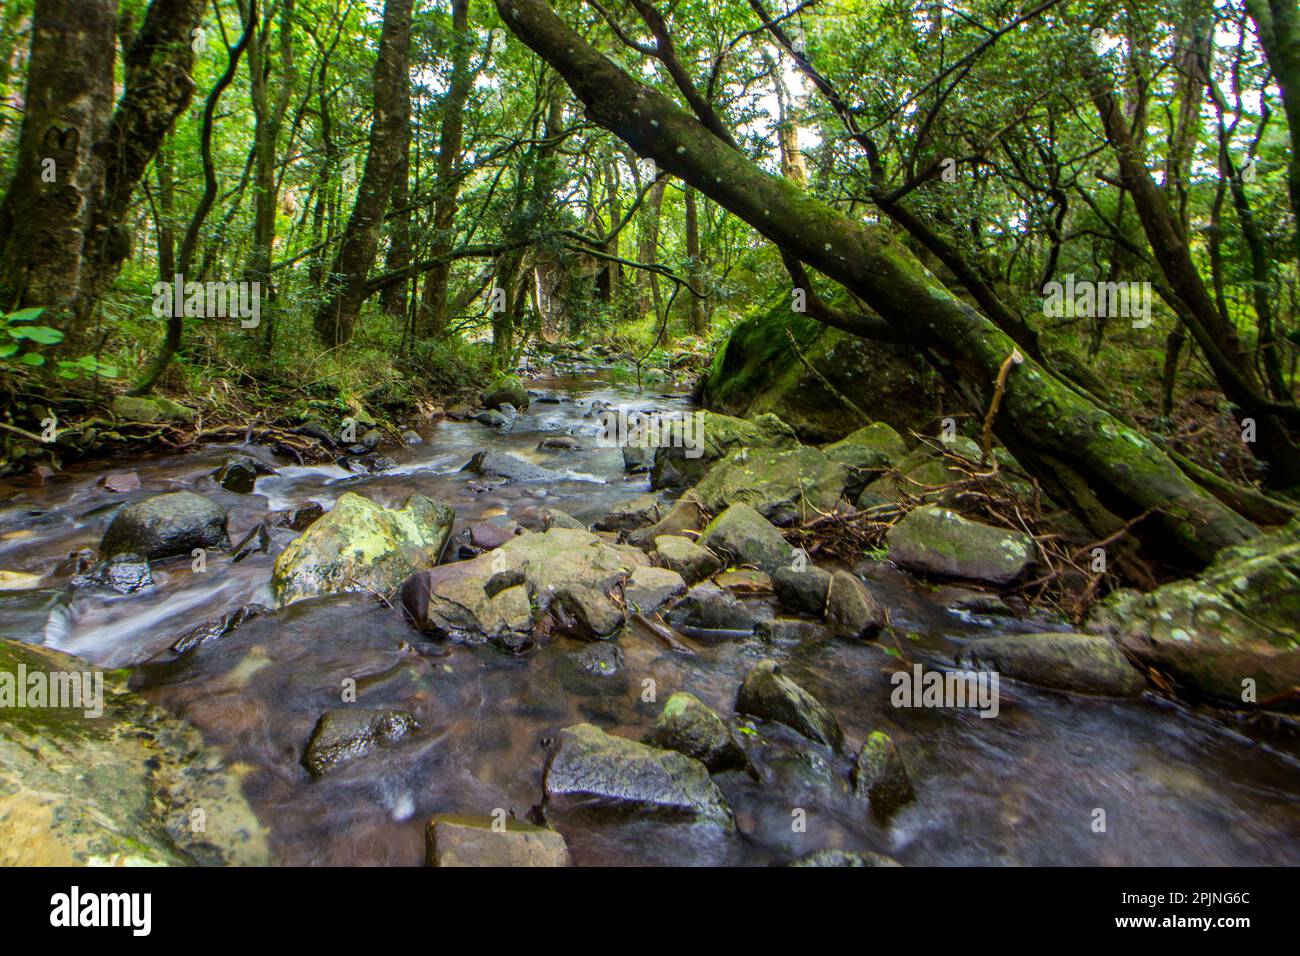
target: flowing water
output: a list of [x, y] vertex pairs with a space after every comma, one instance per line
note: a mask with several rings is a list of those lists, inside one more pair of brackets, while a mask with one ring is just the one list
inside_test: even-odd
[[[906, 864], [1300, 864], [1300, 745], [1291, 737], [1238, 727], [1150, 695], [1135, 702], [1064, 696], [1003, 681], [999, 716], [987, 720], [971, 709], [903, 709], [890, 706], [890, 673], [914, 660], [942, 668], [966, 639], [1012, 629], [1043, 630], [1050, 624], [950, 612], [930, 587], [870, 561], [858, 567], [891, 613], [895, 631], [877, 644], [831, 639], [769, 644], [753, 639], [694, 642], [694, 655], [676, 653], [634, 626], [620, 637], [626, 665], [616, 676], [589, 675], [569, 657], [581, 644], [561, 638], [514, 657], [492, 648], [426, 641], [396, 611], [367, 593], [307, 600], [254, 620], [178, 659], [165, 651], [182, 632], [249, 602], [270, 603], [271, 556], [259, 553], [237, 564], [218, 553], [197, 573], [186, 558], [154, 563], [155, 587], [125, 597], [69, 587], [61, 562], [80, 547], [94, 547], [121, 501], [186, 488], [208, 495], [228, 509], [233, 542], [275, 511], [356, 491], [391, 506], [416, 491], [454, 504], [459, 524], [508, 515], [528, 525], [542, 507], [556, 507], [588, 522], [649, 489], [645, 476], [624, 476], [619, 450], [594, 447], [593, 401], [664, 411], [688, 407], [686, 395], [637, 391], [597, 373], [530, 383], [558, 401], [536, 402], [507, 431], [495, 432], [476, 422], [439, 422], [426, 428], [423, 443], [390, 453], [399, 466], [378, 476], [354, 476], [335, 466], [281, 466], [249, 495], [227, 493], [207, 476], [233, 450], [227, 446], [104, 466], [75, 466], [45, 485], [0, 484], [0, 568], [47, 575], [38, 591], [0, 592], [0, 636], [47, 643], [106, 668], [133, 668], [132, 683], [146, 698], [193, 722], [236, 768], [281, 860], [291, 864], [420, 864], [425, 820], [433, 813], [491, 814], [497, 807], [522, 818], [541, 801], [546, 746], [562, 727], [586, 720], [622, 736], [640, 738], [671, 693], [685, 689], [728, 716], [746, 669], [768, 656], [836, 713], [853, 747], [876, 729], [888, 731], [906, 759], [919, 798], [882, 825], [847, 785], [851, 762], [777, 726], [764, 725], [750, 748], [755, 770], [715, 776], [735, 813], [735, 829], [669, 822], [636, 814], [611, 817], [571, 805], [551, 816], [579, 864], [770, 864], [828, 847], [883, 852]], [[299, 759], [319, 714], [338, 705], [346, 678], [355, 679], [361, 706], [406, 708], [419, 720], [421, 732], [312, 781]], [[563, 481], [490, 486], [459, 468], [483, 448], [508, 451], [563, 473]], [[107, 469], [137, 472], [143, 487], [124, 497], [95, 484]], [[584, 451], [537, 451], [540, 437], [568, 433], [584, 439]], [[289, 529], [272, 529], [273, 554], [295, 535]], [[1095, 830], [1098, 809], [1105, 811], [1105, 832]]]

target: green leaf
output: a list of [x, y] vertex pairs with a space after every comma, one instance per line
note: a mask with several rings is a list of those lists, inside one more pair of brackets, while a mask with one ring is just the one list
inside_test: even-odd
[[8, 315], [6, 318], [8, 322], [21, 322], [34, 320], [46, 311], [44, 307], [38, 307], [24, 309]]
[[56, 344], [64, 339], [63, 333], [55, 329], [43, 326], [9, 328], [10, 335], [15, 338], [30, 340], [42, 344]]
[[22, 355], [20, 362], [29, 366], [42, 366], [45, 362], [45, 357], [37, 353], [33, 352], [29, 352]]
[[19, 351], [19, 345], [13, 342], [0, 345], [0, 359], [6, 359], [11, 357]]

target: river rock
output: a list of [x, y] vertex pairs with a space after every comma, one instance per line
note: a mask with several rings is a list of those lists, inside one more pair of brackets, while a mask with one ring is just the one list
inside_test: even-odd
[[771, 574], [791, 564], [795, 552], [775, 527], [749, 505], [738, 503], [729, 507], [705, 527], [701, 541], [710, 550], [728, 555], [732, 563], [738, 565], [752, 565]]
[[749, 505], [774, 524], [784, 526], [794, 524], [811, 515], [833, 510], [851, 476], [849, 466], [828, 457], [816, 448], [799, 446], [792, 448], [741, 448], [732, 452], [713, 466], [693, 489], [705, 510], [717, 514], [736, 502]]
[[225, 490], [242, 494], [252, 493], [257, 477], [274, 473], [274, 469], [249, 455], [237, 454], [231, 456], [217, 469], [212, 474], [213, 479]]
[[477, 817], [439, 813], [431, 819], [426, 829], [427, 863], [432, 866], [443, 867], [568, 867], [571, 861], [565, 840], [558, 832], [511, 818], [498, 821], [493, 817]]
[[139, 396], [117, 395], [111, 400], [111, 407], [114, 415], [125, 421], [147, 423], [175, 423], [186, 424], [193, 421], [196, 414], [194, 410], [162, 396]]
[[598, 519], [592, 526], [595, 531], [629, 531], [646, 527], [655, 523], [662, 517], [664, 507], [654, 493], [641, 496]]
[[736, 705], [737, 712], [781, 723], [816, 741], [837, 750], [843, 747], [844, 735], [835, 717], [815, 697], [786, 676], [777, 662], [765, 659], [756, 664], [747, 674], [738, 693]]
[[561, 631], [582, 639], [600, 640], [612, 637], [621, 629], [626, 619], [625, 612], [603, 592], [582, 584], [568, 583], [557, 588], [552, 599], [550, 609]]
[[843, 570], [838, 570], [832, 574], [828, 590], [825, 617], [827, 621], [838, 634], [853, 638], [870, 636], [886, 623], [886, 614], [869, 590], [857, 577]]
[[855, 852], [832, 848], [813, 852], [797, 859], [787, 865], [791, 867], [865, 867], [869, 868], [882, 867], [900, 867], [901, 863], [888, 856], [872, 852]]
[[634, 569], [624, 585], [624, 597], [629, 609], [644, 614], [653, 614], [670, 601], [686, 592], [686, 583], [680, 574], [670, 569], [650, 566], [642, 566]]
[[656, 558], [663, 566], [676, 572], [690, 585], [708, 577], [720, 569], [722, 565], [721, 561], [709, 550], [698, 545], [690, 539], [680, 535], [659, 535], [654, 540]]
[[277, 513], [274, 522], [275, 527], [285, 527], [298, 531], [304, 530], [326, 513], [321, 503], [313, 501], [306, 504]]
[[[442, 566], [411, 576], [402, 589], [402, 603], [420, 629], [434, 636], [472, 643], [503, 639], [523, 623], [501, 604], [507, 589], [521, 588], [524, 606], [546, 613], [559, 592], [584, 587], [606, 600], [613, 589], [624, 582], [635, 568], [647, 565], [649, 560], [636, 548], [609, 543], [587, 530], [554, 527], [542, 533], [530, 532], [518, 535], [494, 551], [471, 560]], [[603, 631], [599, 615], [593, 621]]]
[[622, 649], [614, 642], [598, 642], [566, 655], [567, 660], [580, 671], [599, 677], [612, 677], [623, 671], [625, 658]]
[[470, 525], [468, 529], [470, 546], [481, 551], [492, 550], [504, 544], [516, 535], [519, 526], [513, 521], [504, 524], [493, 521], [480, 521]]
[[469, 471], [488, 477], [497, 477], [512, 481], [528, 482], [533, 481], [554, 481], [561, 480], [563, 476], [556, 472], [531, 463], [509, 453], [490, 451], [481, 451], [476, 453], [460, 471]]
[[747, 606], [729, 591], [709, 583], [701, 583], [692, 587], [674, 609], [673, 616], [680, 626], [705, 630], [752, 631], [754, 627], [754, 615]]
[[537, 446], [538, 450], [565, 451], [575, 451], [580, 450], [582, 446], [578, 439], [570, 435], [554, 435], [543, 438]]
[[851, 777], [855, 793], [860, 797], [869, 799], [873, 813], [884, 823], [899, 809], [916, 798], [907, 769], [890, 736], [882, 731], [873, 731], [868, 737], [857, 757]]
[[[123, 673], [96, 669], [88, 663], [45, 647], [0, 640], [0, 682], [14, 682], [20, 665], [28, 673], [101, 675], [102, 714], [87, 718], [84, 708], [5, 706], [0, 724], [0, 866], [47, 867], [193, 865], [268, 865], [274, 862], [264, 830], [243, 795], [239, 776], [226, 768], [220, 755], [206, 747], [199, 730], [152, 707], [127, 690]], [[191, 823], [202, 809], [205, 829], [198, 833]]]
[[724, 798], [702, 763], [682, 754], [607, 734], [592, 724], [581, 724], [562, 729], [544, 774], [544, 790], [548, 803], [567, 797], [581, 798], [582, 803], [593, 801], [611, 808], [730, 825], [731, 814]]
[[771, 576], [775, 595], [785, 610], [820, 618], [826, 612], [826, 600], [832, 577], [830, 572], [812, 565], [807, 565], [801, 570], [789, 566], [778, 568]]
[[586, 531], [586, 526], [575, 518], [560, 509], [548, 508], [542, 510], [541, 517], [543, 530], [548, 530], [554, 527], [559, 528]]
[[97, 483], [108, 491], [116, 493], [127, 493], [137, 490], [141, 487], [141, 482], [137, 472], [115, 472], [105, 475], [99, 479]]
[[704, 526], [706, 516], [693, 496], [687, 495], [677, 500], [657, 522], [651, 526], [634, 531], [627, 535], [627, 543], [649, 550], [653, 548], [656, 538], [662, 535], [680, 535], [688, 531], [696, 531]]
[[649, 472], [653, 467], [655, 452], [653, 448], [644, 446], [627, 444], [621, 447], [625, 473], [638, 474]]
[[272, 610], [264, 605], [253, 603], [236, 609], [216, 619], [205, 622], [186, 632], [170, 646], [170, 650], [177, 655], [188, 653], [201, 645], [224, 636], [237, 628], [246, 621]]
[[680, 420], [666, 422], [654, 458], [651, 474], [651, 488], [682, 488], [695, 484], [719, 460], [739, 448], [793, 447], [797, 442], [792, 429], [774, 415], [760, 415], [750, 420], [705, 411], [694, 413], [690, 421]]
[[890, 529], [886, 536], [890, 560], [901, 567], [915, 572], [982, 581], [1002, 585], [1011, 583], [1031, 568], [1036, 561], [1036, 547], [1031, 537], [1021, 532], [989, 526], [963, 517], [955, 512], [939, 506], [923, 506], [913, 510]]
[[407, 498], [401, 509], [388, 509], [355, 493], [344, 493], [332, 509], [287, 546], [275, 562], [270, 586], [279, 606], [324, 593], [372, 590], [386, 595], [413, 574], [438, 563], [450, 538], [455, 515], [453, 508], [417, 494]]
[[1126, 697], [1141, 694], [1146, 682], [1127, 660], [1115, 642], [1107, 636], [1052, 632], [1039, 634], [1013, 634], [974, 640], [957, 655], [959, 663], [998, 672], [1002, 676], [1053, 689], [1105, 696]]
[[100, 552], [108, 557], [123, 553], [137, 554], [149, 560], [189, 554], [194, 548], [217, 549], [228, 548], [230, 543], [227, 531], [227, 515], [224, 509], [210, 500], [189, 492], [175, 492], [151, 497], [125, 506], [114, 516], [101, 542]]
[[907, 448], [898, 432], [883, 422], [877, 422], [856, 430], [838, 442], [825, 446], [822, 450], [828, 459], [844, 464], [850, 471], [850, 478], [844, 490], [847, 497], [855, 500], [867, 484], [883, 472], [896, 466], [907, 455]]
[[119, 553], [98, 564], [86, 574], [74, 576], [70, 582], [73, 587], [99, 586], [120, 594], [130, 594], [154, 585], [149, 562], [137, 554]]
[[530, 398], [528, 392], [519, 379], [513, 376], [501, 376], [484, 390], [481, 395], [482, 404], [489, 409], [498, 409], [504, 404], [509, 404], [517, 408], [525, 408], [530, 404]]
[[418, 725], [413, 716], [405, 711], [348, 707], [325, 712], [319, 719], [304, 751], [303, 764], [313, 776], [320, 776], [371, 752], [384, 742], [394, 742], [417, 731]]
[[509, 423], [509, 419], [500, 411], [493, 409], [487, 409], [472, 415], [473, 419], [490, 428], [501, 428]]
[[712, 772], [745, 767], [747, 761], [744, 752], [732, 731], [721, 717], [692, 694], [685, 692], [677, 692], [670, 696], [652, 727], [643, 738], [643, 742], [651, 746], [680, 753], [700, 761]]
[[1239, 546], [1222, 550], [1198, 577], [1167, 584], [1146, 594], [1124, 589], [1110, 596], [1090, 617], [1089, 630], [1116, 638], [1124, 651], [1146, 666], [1157, 669], [1193, 692], [1239, 706], [1245, 703], [1292, 710], [1300, 708], [1300, 697], [1294, 691], [1300, 684], [1300, 521], [1298, 517], [1282, 528]]

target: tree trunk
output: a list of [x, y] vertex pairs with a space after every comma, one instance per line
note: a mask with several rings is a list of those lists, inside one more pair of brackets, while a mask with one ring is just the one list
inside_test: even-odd
[[376, 256], [387, 206], [400, 165], [404, 117], [402, 102], [409, 96], [408, 53], [411, 28], [412, 0], [386, 0], [379, 52], [374, 75], [374, 111], [366, 165], [349, 221], [327, 284], [327, 297], [314, 318], [317, 333], [327, 345], [336, 346], [349, 342], [365, 296], [365, 278]]
[[77, 326], [86, 330], [100, 301], [130, 253], [131, 231], [123, 224], [135, 190], [177, 118], [188, 106], [193, 94], [194, 32], [201, 23], [205, 0], [151, 0], [142, 25], [125, 56], [125, 91], [117, 105], [103, 143], [104, 165], [100, 196], [95, 203], [83, 253], [84, 263], [78, 295]]
[[65, 331], [65, 349], [81, 345], [82, 329], [75, 324], [75, 309], [83, 264], [83, 252], [103, 177], [103, 153], [94, 147], [102, 141], [108, 124], [114, 91], [116, 0], [39, 0], [34, 11], [24, 114], [14, 174], [0, 207], [0, 312], [41, 305], [50, 311], [45, 320]]
[[[686, 185], [684, 190], [686, 243], [687, 255], [689, 260], [688, 273], [690, 284], [696, 292], [703, 293], [703, 273], [701, 257], [697, 191], [690, 185]], [[707, 320], [703, 307], [703, 300], [699, 295], [689, 294], [690, 326], [695, 335], [703, 335], [707, 330]]]
[[[455, 169], [460, 157], [463, 134], [463, 110], [473, 83], [470, 65], [469, 0], [452, 0], [452, 73], [443, 106], [436, 177], [436, 198], [433, 221], [433, 241], [430, 257], [435, 259], [449, 252], [452, 246], [460, 183], [455, 177]], [[445, 338], [450, 320], [447, 297], [452, 265], [449, 261], [430, 269], [423, 289], [418, 328], [423, 336], [436, 339]]]
[[[825, 273], [873, 307], [886, 327], [917, 347], [972, 406], [988, 408], [1003, 363], [1016, 351], [1011, 338], [947, 290], [884, 230], [850, 219], [787, 182], [764, 173], [665, 96], [635, 81], [565, 25], [543, 0], [496, 0], [503, 22], [562, 75], [586, 107], [590, 118], [733, 212], [787, 252]], [[1221, 548], [1251, 539], [1258, 529], [1193, 484], [1149, 438], [1073, 390], [1027, 356], [1007, 377], [995, 429], [1010, 450], [1095, 532], [1115, 533], [1118, 521], [1151, 513], [1133, 529], [1150, 547], [1201, 565]], [[846, 320], [846, 329], [870, 336], [877, 324], [866, 316]]]
[[1297, 224], [1294, 238], [1297, 261], [1300, 262], [1300, 14], [1294, 0], [1247, 0], [1246, 7], [1255, 23], [1260, 44], [1281, 93], [1292, 145], [1288, 169], [1288, 185], [1293, 215]]

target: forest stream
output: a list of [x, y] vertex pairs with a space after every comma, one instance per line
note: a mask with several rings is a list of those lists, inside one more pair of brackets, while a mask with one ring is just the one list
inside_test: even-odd
[[[422, 429], [422, 443], [387, 451], [397, 465], [377, 475], [355, 475], [335, 465], [299, 466], [275, 460], [264, 447], [210, 445], [197, 452], [106, 465], [78, 464], [41, 487], [19, 478], [0, 485], [0, 567], [45, 576], [36, 590], [0, 592], [0, 637], [46, 644], [107, 669], [131, 668], [131, 689], [193, 725], [242, 777], [244, 794], [266, 829], [273, 857], [286, 864], [421, 864], [425, 855], [425, 825], [433, 813], [525, 816], [542, 801], [547, 750], [562, 727], [591, 722], [613, 735], [640, 740], [673, 692], [686, 690], [727, 718], [743, 677], [757, 661], [770, 657], [836, 715], [854, 752], [870, 731], [885, 729], [904, 753], [917, 797], [882, 823], [849, 786], [851, 759], [772, 722], [746, 733], [749, 767], [713, 775], [734, 815], [734, 827], [603, 810], [579, 800], [547, 808], [546, 821], [563, 834], [575, 864], [779, 864], [827, 848], [884, 854], [904, 864], [1300, 864], [1300, 829], [1293, 797], [1300, 789], [1300, 752], [1293, 738], [1272, 738], [1260, 727], [1234, 726], [1151, 693], [1129, 700], [1059, 694], [1004, 680], [996, 721], [972, 709], [891, 707], [889, 674], [905, 666], [952, 667], [955, 652], [974, 636], [1064, 629], [1050, 619], [953, 610], [942, 589], [873, 560], [855, 567], [890, 614], [892, 627], [876, 641], [688, 633], [676, 651], [635, 622], [621, 632], [608, 667], [584, 667], [581, 652], [593, 645], [557, 635], [520, 654], [428, 638], [415, 630], [398, 607], [366, 592], [316, 597], [258, 617], [182, 656], [167, 650], [181, 633], [246, 604], [273, 604], [270, 581], [274, 557], [298, 532], [273, 526], [270, 550], [234, 563], [229, 552], [213, 552], [201, 574], [183, 557], [154, 563], [154, 586], [128, 595], [69, 585], [68, 554], [96, 546], [122, 501], [193, 489], [228, 509], [233, 543], [275, 513], [314, 501], [329, 509], [343, 492], [354, 491], [392, 508], [417, 492], [455, 507], [457, 531], [476, 521], [534, 523], [541, 508], [559, 508], [587, 524], [650, 490], [646, 475], [626, 475], [619, 449], [597, 447], [592, 402], [660, 412], [690, 408], [689, 395], [623, 385], [606, 368], [528, 381], [536, 397], [511, 425], [497, 432], [476, 421], [439, 420]], [[408, 711], [420, 730], [314, 779], [303, 767], [303, 746], [348, 677], [355, 680], [360, 705]], [[561, 474], [557, 480], [496, 483], [460, 469], [482, 449], [508, 452]], [[209, 475], [235, 449], [274, 467], [248, 495], [225, 491]], [[141, 486], [123, 496], [97, 484], [106, 471], [137, 473]], [[579, 438], [580, 449], [539, 450], [540, 439], [560, 434]], [[743, 596], [760, 620], [774, 615], [770, 594]], [[1105, 808], [1106, 832], [1093, 828], [1094, 809]]]

